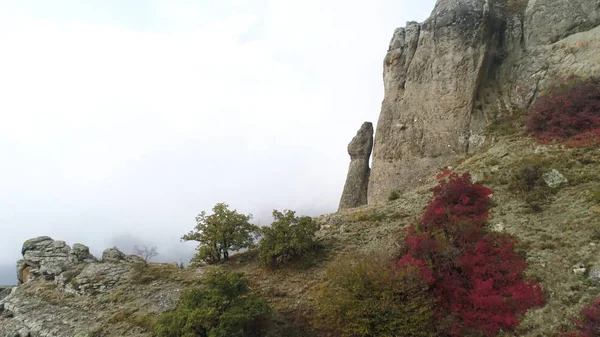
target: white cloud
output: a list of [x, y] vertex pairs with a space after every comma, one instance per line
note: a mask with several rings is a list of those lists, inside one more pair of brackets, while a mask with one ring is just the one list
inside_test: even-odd
[[349, 162], [345, 146], [365, 119], [376, 122], [382, 97], [381, 64], [393, 29], [409, 19], [422, 20], [433, 5], [433, 0], [417, 5], [410, 1], [250, 1], [232, 0], [221, 2], [161, 1], [150, 2], [150, 26], [136, 29], [96, 18], [60, 19], [30, 15], [31, 8], [0, 3], [0, 89], [0, 190], [1, 262], [16, 260], [21, 242], [30, 237], [45, 234], [101, 247], [117, 234], [131, 232], [167, 246], [192, 227], [194, 215], [223, 200], [244, 212], [268, 214], [274, 207], [321, 211], [335, 211]]

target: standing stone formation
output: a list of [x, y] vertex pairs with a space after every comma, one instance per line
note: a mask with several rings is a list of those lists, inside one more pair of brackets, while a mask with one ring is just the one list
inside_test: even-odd
[[411, 22], [395, 31], [384, 61], [384, 96], [374, 144], [372, 166], [368, 189], [369, 204], [385, 201], [391, 190], [403, 191], [430, 180], [439, 168], [448, 165], [461, 156], [478, 150], [493, 140], [485, 135], [485, 129], [494, 119], [529, 107], [538, 95], [570, 75], [586, 77], [600, 73], [600, 1], [593, 0], [438, 0], [429, 19], [422, 23]]
[[373, 146], [373, 126], [371, 122], [364, 122], [356, 135], [348, 145], [348, 150], [351, 160], [341, 200], [339, 205], [339, 209], [352, 208], [367, 204], [367, 193], [370, 171], [369, 164], [369, 160]]

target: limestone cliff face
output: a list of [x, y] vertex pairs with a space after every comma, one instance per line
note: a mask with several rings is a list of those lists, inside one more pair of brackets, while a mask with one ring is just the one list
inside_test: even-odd
[[462, 155], [478, 150], [493, 140], [485, 138], [484, 129], [496, 118], [528, 107], [540, 93], [552, 86], [555, 82], [570, 75], [588, 76], [600, 73], [600, 0], [438, 0], [430, 18], [422, 23], [409, 22], [406, 27], [395, 31], [385, 58], [383, 72], [385, 95], [376, 131], [371, 172], [368, 190], [368, 203], [385, 201], [391, 190], [405, 190], [429, 179], [435, 171]]

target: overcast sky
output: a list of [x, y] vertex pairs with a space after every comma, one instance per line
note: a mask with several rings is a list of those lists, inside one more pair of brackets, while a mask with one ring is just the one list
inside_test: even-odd
[[20, 258], [20, 246], [26, 239], [42, 235], [90, 246], [95, 254], [114, 244], [127, 251], [135, 242], [156, 245], [166, 261], [188, 257], [195, 244], [180, 244], [179, 237], [194, 227], [194, 216], [222, 201], [241, 212], [255, 214], [255, 221], [266, 226], [272, 209], [295, 209], [300, 213], [314, 215], [336, 211], [350, 160], [345, 148], [364, 120], [376, 123], [383, 95], [382, 64], [393, 30], [410, 20], [423, 21], [434, 6], [434, 0], [302, 0], [248, 0], [190, 1], [180, 0], [0, 1], [0, 284], [14, 279], [14, 262]]

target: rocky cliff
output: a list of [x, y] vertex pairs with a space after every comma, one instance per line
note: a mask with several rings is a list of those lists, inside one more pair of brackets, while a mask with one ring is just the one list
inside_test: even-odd
[[484, 132], [489, 123], [508, 114], [515, 114], [527, 108], [541, 92], [570, 75], [587, 76], [600, 73], [600, 0], [438, 0], [429, 18], [423, 23], [409, 22], [406, 27], [395, 31], [385, 58], [383, 74], [385, 93], [376, 131], [368, 190], [368, 203], [384, 202], [392, 189], [404, 191], [429, 179], [433, 172], [465, 154], [479, 151], [493, 141]]

